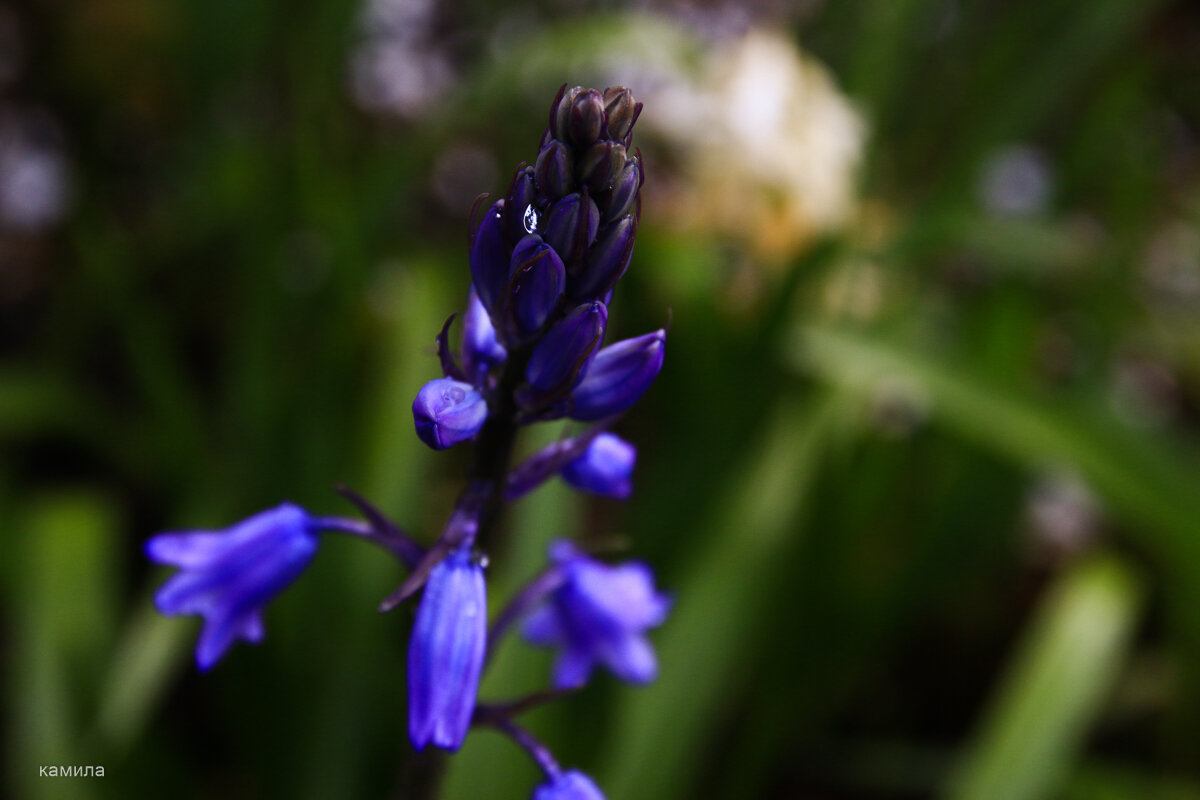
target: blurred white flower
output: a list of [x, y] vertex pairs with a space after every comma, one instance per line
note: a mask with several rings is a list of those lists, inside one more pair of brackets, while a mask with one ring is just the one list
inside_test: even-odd
[[368, 0], [361, 15], [362, 38], [350, 55], [350, 88], [355, 101], [365, 110], [373, 113], [403, 117], [418, 117], [433, 109], [439, 99], [454, 84], [455, 76], [448, 54], [437, 46], [433, 36], [435, 6], [432, 0]]
[[653, 82], [637, 94], [654, 111], [643, 116], [643, 126], [678, 147], [686, 157], [682, 171], [684, 183], [669, 194], [668, 210], [685, 226], [744, 236], [759, 255], [786, 255], [805, 245], [814, 235], [843, 225], [855, 210], [855, 175], [865, 142], [866, 126], [847, 98], [838, 90], [824, 66], [802, 52], [789, 40], [775, 33], [753, 31], [709, 51], [695, 70], [676, 72], [674, 80]]

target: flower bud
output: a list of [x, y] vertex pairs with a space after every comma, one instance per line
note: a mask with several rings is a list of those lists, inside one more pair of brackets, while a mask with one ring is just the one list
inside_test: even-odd
[[560, 255], [569, 271], [577, 272], [582, 265], [582, 256], [586, 248], [592, 244], [595, 239], [599, 221], [599, 212], [594, 202], [584, 194], [574, 193], [562, 198], [551, 208], [545, 228], [545, 239]]
[[571, 143], [580, 148], [586, 148], [597, 140], [605, 123], [605, 104], [600, 92], [594, 89], [587, 89], [577, 95], [571, 105], [568, 124], [568, 132]]
[[504, 231], [510, 242], [517, 242], [528, 233], [540, 233], [539, 213], [534, 204], [537, 198], [537, 189], [535, 184], [533, 167], [525, 166], [515, 173], [505, 202]]
[[606, 307], [598, 302], [589, 302], [576, 307], [550, 329], [535, 346], [526, 370], [526, 380], [534, 389], [548, 393], [568, 388], [583, 371], [597, 349], [603, 337], [608, 315]]
[[531, 800], [605, 800], [604, 795], [591, 779], [581, 772], [572, 770], [567, 772], [553, 776], [536, 788]]
[[561, 475], [574, 488], [619, 500], [627, 499], [632, 493], [632, 477], [637, 455], [635, 446], [612, 433], [605, 432], [596, 436], [585, 451], [562, 468]]
[[625, 146], [609, 141], [598, 141], [588, 149], [581, 160], [579, 173], [581, 182], [594, 194], [609, 190], [625, 165], [627, 159]]
[[504, 200], [499, 200], [488, 209], [475, 232], [470, 255], [470, 266], [474, 285], [485, 308], [491, 313], [495, 313], [498, 302], [507, 286], [509, 278], [510, 252], [503, 236], [503, 220]]
[[463, 322], [464, 327], [463, 332], [462, 353], [467, 375], [475, 385], [483, 385], [486, 375], [507, 359], [507, 350], [497, 342], [495, 327], [472, 285], [468, 297], [467, 308]]
[[628, 144], [627, 140], [631, 135], [633, 126], [642, 109], [642, 104], [635, 101], [630, 90], [622, 87], [612, 87], [605, 90], [603, 97], [606, 108], [607, 134], [610, 139]]
[[627, 339], [604, 348], [596, 354], [582, 380], [571, 393], [571, 418], [583, 421], [595, 420], [622, 412], [632, 406], [651, 385], [662, 367], [665, 350], [665, 330], [661, 330], [632, 339]]
[[605, 229], [595, 243], [585, 254], [583, 270], [577, 277], [573, 277], [569, 290], [571, 297], [578, 299], [601, 296], [615, 285], [625, 273], [630, 262], [635, 242], [637, 224], [633, 217], [626, 216]]
[[514, 247], [511, 286], [512, 295], [510, 300], [513, 317], [521, 334], [532, 334], [540, 330], [556, 307], [564, 292], [566, 285], [566, 274], [563, 264], [556, 251], [535, 235], [528, 235]]
[[570, 125], [571, 113], [577, 98], [586, 91], [583, 86], [576, 86], [568, 89], [565, 83], [560, 89], [551, 107], [549, 126], [549, 132], [555, 139], [565, 142], [570, 140]]
[[571, 167], [571, 152], [567, 145], [555, 139], [540, 151], [535, 167], [535, 180], [540, 191], [551, 199], [555, 200], [571, 192], [574, 187], [574, 177]]
[[604, 219], [606, 223], [624, 216], [632, 211], [643, 181], [643, 175], [639, 159], [628, 159], [615, 180], [604, 211]]
[[469, 543], [453, 551], [433, 568], [426, 584], [413, 628], [408, 657], [409, 734], [413, 747], [420, 751], [428, 744], [453, 751], [460, 747], [469, 729], [476, 702], [479, 681], [486, 649], [486, 589], [482, 566], [472, 558]]
[[473, 437], [482, 427], [488, 416], [487, 404], [481, 394], [469, 384], [448, 378], [438, 378], [424, 385], [413, 402], [412, 409], [417, 433], [420, 439], [432, 448], [438, 450], [447, 448]]

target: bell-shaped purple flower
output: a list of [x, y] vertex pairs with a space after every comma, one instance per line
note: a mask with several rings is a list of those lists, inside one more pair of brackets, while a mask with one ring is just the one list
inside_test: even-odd
[[468, 295], [467, 308], [463, 322], [463, 337], [462, 348], [464, 365], [471, 381], [477, 386], [483, 386], [485, 376], [507, 359], [507, 350], [498, 342], [494, 326], [490, 317], [473, 286]]
[[540, 237], [531, 234], [523, 238], [514, 248], [512, 259], [511, 302], [512, 315], [521, 334], [530, 335], [540, 330], [556, 307], [564, 292], [566, 285], [566, 274], [562, 260], [552, 247], [542, 241]]
[[642, 684], [652, 681], [657, 675], [657, 660], [644, 631], [662, 624], [671, 606], [671, 600], [655, 591], [652, 571], [640, 561], [611, 567], [584, 555], [568, 542], [556, 542], [551, 548], [551, 557], [562, 574], [562, 583], [551, 594], [546, 603], [535, 610], [526, 621], [523, 634], [531, 643], [562, 648], [555, 667], [554, 684], [559, 688], [577, 687], [586, 683], [596, 663], [605, 666], [622, 680]]
[[409, 735], [414, 748], [421, 751], [428, 743], [452, 751], [460, 747], [468, 731], [475, 704], [486, 648], [487, 617], [485, 584], [482, 566], [473, 558], [469, 541], [452, 552], [432, 569], [424, 589], [411, 637], [408, 659]]
[[662, 329], [648, 334], [616, 343], [600, 350], [592, 361], [583, 379], [571, 394], [571, 418], [583, 421], [597, 420], [627, 410], [646, 391], [660, 372], [664, 358], [666, 332]]
[[591, 441], [586, 450], [563, 467], [560, 474], [572, 487], [599, 495], [622, 500], [627, 499], [632, 493], [632, 474], [636, 463], [637, 453], [634, 445], [614, 434], [606, 432], [598, 435]]
[[603, 337], [608, 317], [607, 308], [600, 302], [590, 302], [576, 307], [552, 327], [539, 341], [535, 347], [526, 370], [526, 379], [530, 386], [539, 391], [551, 393], [569, 387], [583, 371], [596, 351]]
[[145, 542], [145, 552], [152, 561], [181, 568], [154, 596], [157, 609], [165, 615], [200, 614], [206, 619], [194, 653], [199, 669], [211, 669], [237, 638], [256, 643], [264, 637], [261, 609], [305, 569], [318, 548], [317, 524], [301, 507], [285, 503], [219, 531], [195, 531], [162, 533]]
[[532, 800], [605, 800], [604, 795], [592, 780], [587, 775], [573, 770], [553, 776], [536, 788], [532, 796]]
[[470, 253], [470, 267], [474, 286], [485, 308], [493, 314], [497, 311], [500, 300], [508, 284], [510, 269], [510, 252], [503, 235], [503, 220], [504, 200], [499, 200], [488, 209], [475, 232]]
[[481, 394], [470, 384], [448, 378], [441, 378], [430, 381], [422, 387], [413, 403], [412, 409], [417, 433], [420, 439], [432, 448], [438, 450], [447, 448], [471, 438], [483, 427], [488, 415], [487, 404]]

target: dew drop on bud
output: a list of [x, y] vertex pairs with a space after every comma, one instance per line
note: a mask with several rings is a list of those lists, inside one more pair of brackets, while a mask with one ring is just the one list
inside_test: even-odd
[[523, 226], [526, 232], [531, 234], [536, 233], [540, 222], [539, 214], [533, 205], [528, 205], [525, 210], [523, 217]]

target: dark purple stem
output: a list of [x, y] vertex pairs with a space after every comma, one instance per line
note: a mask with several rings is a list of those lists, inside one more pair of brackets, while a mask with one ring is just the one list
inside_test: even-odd
[[330, 517], [322, 517], [315, 520], [315, 525], [323, 531], [346, 534], [368, 541], [386, 550], [407, 567], [411, 569], [417, 565], [424, 553], [424, 549], [397, 529], [381, 529], [373, 524], [348, 518]]
[[549, 779], [556, 779], [561, 773], [561, 768], [550, 752], [548, 748], [527, 731], [506, 716], [486, 713], [486, 708], [484, 714], [477, 713], [476, 722], [480, 724], [488, 724], [505, 733], [527, 752]]

